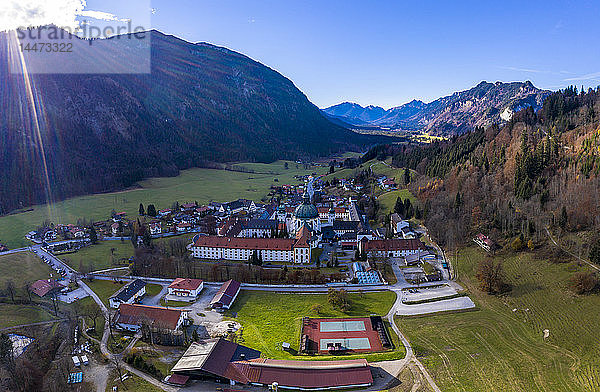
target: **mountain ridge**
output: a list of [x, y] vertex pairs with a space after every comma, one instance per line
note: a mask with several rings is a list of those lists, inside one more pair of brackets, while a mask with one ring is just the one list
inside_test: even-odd
[[[125, 188], [144, 178], [175, 175], [182, 169], [205, 166], [209, 162], [244, 161], [270, 162], [275, 160], [318, 157], [350, 149], [361, 149], [380, 140], [353, 132], [328, 120], [288, 78], [241, 53], [206, 43], [193, 43], [153, 30], [151, 39], [151, 72], [147, 74], [30, 74], [29, 78], [37, 106], [32, 105], [22, 75], [11, 74], [9, 66], [9, 42], [6, 34], [0, 32], [0, 80], [6, 81], [0, 87], [0, 99], [5, 109], [0, 117], [0, 163], [4, 169], [0, 175], [0, 213], [46, 201], [50, 195], [53, 201], [84, 194], [112, 191]], [[111, 60], [134, 45], [126, 40], [109, 39], [82, 45], [76, 40], [77, 50], [96, 50], [60, 58], [65, 63], [91, 55]], [[39, 136], [31, 121], [35, 116], [40, 120]], [[34, 54], [24, 55], [35, 66]]]
[[[478, 126], [484, 126], [509, 121], [513, 114], [524, 108], [531, 106], [537, 111], [551, 91], [536, 88], [530, 81], [505, 83], [501, 82], [490, 83], [483, 81], [470, 89], [456, 92], [427, 103], [415, 99], [405, 104], [387, 109], [376, 107], [384, 111], [379, 117], [372, 117], [373, 111], [369, 109], [368, 114], [364, 113], [369, 106], [364, 108], [360, 105], [349, 102], [344, 102], [321, 110], [326, 114], [358, 127], [373, 126], [414, 131], [418, 130], [441, 135], [448, 135], [464, 133]], [[348, 109], [352, 104], [352, 110]]]

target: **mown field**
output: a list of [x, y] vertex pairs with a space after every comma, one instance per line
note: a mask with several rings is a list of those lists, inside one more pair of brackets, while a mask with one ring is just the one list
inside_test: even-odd
[[[242, 344], [261, 351], [266, 357], [278, 359], [316, 359], [320, 360], [339, 359], [365, 358], [371, 361], [389, 360], [403, 358], [405, 354], [403, 346], [395, 339], [396, 350], [384, 353], [362, 354], [339, 356], [295, 356], [288, 352], [281, 350], [280, 346], [282, 342], [290, 343], [293, 350], [298, 351], [302, 317], [351, 317], [368, 316], [372, 314], [386, 315], [396, 299], [395, 293], [388, 291], [376, 293], [358, 294], [350, 294], [352, 305], [351, 309], [345, 313], [332, 307], [327, 301], [327, 294], [285, 294], [265, 292], [242, 291], [234, 303], [234, 307], [230, 310], [229, 315], [236, 315], [235, 320], [243, 326]], [[317, 303], [321, 308], [318, 314], [312, 307]], [[391, 335], [396, 338], [392, 330], [388, 328]]]
[[73, 268], [79, 271], [87, 271], [87, 272], [118, 267], [128, 266], [128, 260], [134, 253], [134, 249], [130, 240], [122, 241], [102, 241], [95, 245], [91, 245], [73, 253], [65, 254], [58, 256], [64, 261]]
[[100, 280], [96, 279], [91, 282], [87, 281], [85, 282], [98, 296], [105, 305], [108, 306], [108, 300], [115, 292], [121, 288], [124, 284], [113, 281], [105, 280]]
[[225, 170], [196, 168], [183, 171], [176, 177], [153, 178], [139, 182], [137, 187], [126, 191], [77, 197], [53, 204], [52, 206], [44, 205], [33, 206], [31, 211], [0, 217], [0, 242], [12, 248], [30, 245], [24, 238], [24, 234], [33, 229], [46, 220], [56, 223], [76, 223], [78, 218], [98, 220], [107, 218], [112, 210], [125, 211], [131, 216], [137, 215], [139, 204], [154, 204], [157, 209], [169, 208], [174, 201], [206, 203], [213, 200], [222, 202], [243, 198], [259, 201], [267, 195], [271, 186], [289, 183], [299, 183], [293, 176], [315, 173], [324, 174], [328, 168], [312, 166], [306, 169], [302, 166], [290, 161], [286, 170], [284, 161], [278, 161], [270, 164], [246, 163], [233, 166], [237, 169], [255, 170], [255, 173], [249, 173]]
[[[569, 391], [600, 391], [600, 294], [577, 296], [568, 291], [567, 282], [572, 273], [566, 264], [550, 264], [527, 253], [503, 257], [505, 270], [513, 286], [512, 293], [502, 297], [489, 296], [479, 291], [474, 276], [477, 261], [484, 257], [483, 252], [475, 248], [468, 248], [459, 253], [457, 263], [460, 281], [470, 292], [480, 311], [415, 318], [399, 318], [397, 322], [443, 391], [546, 391], [550, 392]], [[551, 336], [544, 342], [543, 333], [547, 328]]]
[[46, 264], [36, 256], [29, 252], [18, 253], [0, 256], [0, 290], [5, 290], [7, 282], [11, 281], [14, 285], [16, 289], [16, 293], [15, 297], [23, 297], [27, 295], [24, 287], [37, 280], [42, 279], [48, 279], [53, 272], [55, 277], [58, 275]]

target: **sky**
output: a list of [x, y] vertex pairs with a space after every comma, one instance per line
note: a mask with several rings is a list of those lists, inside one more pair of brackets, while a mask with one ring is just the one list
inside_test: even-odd
[[201, 41], [223, 46], [242, 53], [278, 71], [290, 79], [320, 108], [346, 101], [389, 107], [400, 105], [414, 99], [429, 101], [473, 86], [482, 81], [532, 81], [537, 87], [555, 90], [573, 84], [588, 87], [600, 86], [600, 53], [598, 42], [600, 35], [600, 1], [439, 1], [273, 0], [18, 0], [21, 8], [27, 2], [43, 4], [44, 8], [71, 7], [79, 20], [96, 16], [104, 20], [150, 19], [151, 27], [193, 42]]

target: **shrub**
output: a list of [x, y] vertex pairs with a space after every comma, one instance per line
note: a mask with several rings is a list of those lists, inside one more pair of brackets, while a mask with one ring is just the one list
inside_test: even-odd
[[581, 295], [590, 293], [595, 290], [599, 282], [597, 274], [592, 272], [579, 272], [572, 276], [569, 282], [570, 288], [577, 294]]

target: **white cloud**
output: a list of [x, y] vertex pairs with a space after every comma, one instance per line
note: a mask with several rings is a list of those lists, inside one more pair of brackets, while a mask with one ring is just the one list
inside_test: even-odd
[[106, 21], [115, 21], [126, 22], [129, 20], [127, 19], [120, 19], [116, 16], [113, 14], [107, 12], [90, 10], [84, 10], [86, 11], [82, 11], [77, 15], [81, 16], [94, 19]]
[[0, 0], [0, 30], [9, 30], [21, 27], [39, 26], [43, 25], [54, 24], [61, 27], [68, 27], [74, 29], [79, 26], [76, 17], [84, 8], [86, 4], [86, 0]]
[[563, 79], [563, 81], [585, 81], [589, 80], [596, 81], [600, 78], [600, 72], [595, 72], [597, 73], [592, 73], [576, 77], [571, 78]]
[[19, 28], [33, 27], [53, 24], [60, 27], [72, 29], [74, 31], [83, 23], [77, 18], [79, 17], [108, 21], [128, 22], [128, 19], [120, 19], [116, 16], [108, 12], [89, 10], [84, 10], [87, 4], [85, 0], [0, 0], [0, 31], [7, 30], [13, 30]]

